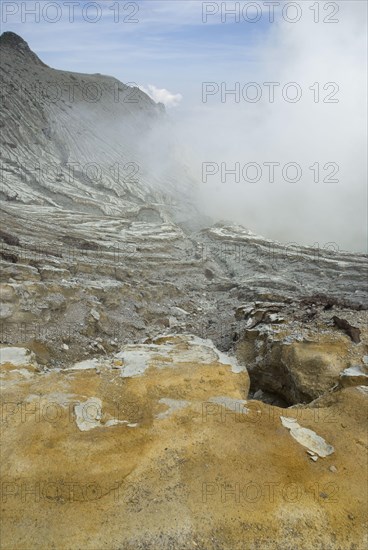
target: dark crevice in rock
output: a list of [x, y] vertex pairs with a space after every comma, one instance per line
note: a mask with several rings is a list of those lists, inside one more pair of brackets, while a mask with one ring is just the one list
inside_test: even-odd
[[263, 371], [257, 371], [257, 369], [248, 368], [248, 372], [250, 379], [250, 392], [249, 397], [272, 405], [285, 408], [297, 405], [306, 405], [314, 399], [304, 394], [296, 387], [295, 382], [288, 371], [281, 366], [276, 373], [275, 368], [270, 366], [269, 375]]
[[287, 408], [295, 404], [288, 401], [282, 396], [272, 391], [268, 391], [267, 388], [261, 387], [257, 384], [253, 384], [251, 376], [251, 384], [249, 394], [249, 399], [252, 399], [264, 402], [264, 403], [283, 408]]

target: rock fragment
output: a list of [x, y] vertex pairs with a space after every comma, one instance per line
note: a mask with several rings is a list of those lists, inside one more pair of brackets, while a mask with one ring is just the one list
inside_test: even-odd
[[360, 343], [360, 334], [361, 332], [359, 328], [352, 326], [349, 322], [344, 319], [334, 316], [332, 319], [335, 325], [338, 328], [344, 331], [351, 339], [354, 343]]
[[[333, 446], [327, 444], [325, 440], [310, 429], [304, 428], [299, 425], [296, 419], [280, 416], [283, 426], [290, 430], [291, 436], [302, 445], [308, 449], [309, 454], [313, 454], [323, 458], [335, 452]], [[312, 455], [312, 460], [317, 460], [313, 457]]]
[[360, 365], [355, 365], [346, 369], [340, 373], [340, 382], [343, 387], [353, 386], [368, 385], [368, 375], [365, 368], [364, 370]]

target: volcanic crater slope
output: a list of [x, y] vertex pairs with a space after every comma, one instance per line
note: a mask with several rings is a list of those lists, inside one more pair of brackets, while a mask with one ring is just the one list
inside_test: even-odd
[[[7, 32], [0, 36], [1, 141], [0, 238], [1, 284], [1, 358], [2, 429], [5, 493], [2, 514], [3, 550], [47, 548], [70, 549], [190, 548], [211, 549], [360, 550], [366, 547], [366, 437], [368, 341], [367, 326], [367, 255], [277, 243], [229, 221], [214, 223], [202, 215], [196, 201], [197, 185], [180, 159], [180, 146], [171, 138], [170, 121], [163, 108], [138, 89], [103, 75], [86, 75], [52, 69], [43, 63], [20, 36]], [[24, 497], [31, 485], [39, 498]]]

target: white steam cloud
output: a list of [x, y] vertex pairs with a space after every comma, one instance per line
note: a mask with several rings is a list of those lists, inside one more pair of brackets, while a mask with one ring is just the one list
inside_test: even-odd
[[[315, 23], [310, 12], [293, 25], [281, 19], [270, 25], [270, 30], [251, 53], [252, 64], [243, 73], [240, 66], [234, 80], [225, 82], [225, 90], [235, 90], [239, 81], [240, 97], [234, 94], [221, 95], [221, 80], [208, 88], [213, 93], [188, 116], [187, 111], [179, 126], [180, 140], [191, 148], [182, 151], [201, 190], [201, 208], [215, 219], [231, 219], [267, 237], [285, 242], [296, 242], [308, 245], [334, 243], [342, 250], [364, 251], [366, 247], [366, 150], [367, 145], [366, 124], [366, 2], [339, 2], [338, 23]], [[245, 101], [242, 90], [248, 82], [258, 82], [262, 94], [258, 102]], [[294, 182], [285, 180], [281, 170], [290, 163], [297, 163], [303, 171], [300, 179]], [[252, 166], [247, 174], [253, 182], [244, 180], [242, 168], [249, 163], [257, 163], [262, 169], [261, 178], [257, 181], [257, 169]], [[292, 99], [300, 89], [302, 94], [298, 102], [287, 101], [283, 96], [284, 85], [295, 82], [298, 88], [288, 87], [285, 92]], [[236, 182], [237, 174], [225, 174], [224, 169], [234, 169], [240, 164], [240, 180]], [[206, 162], [211, 164], [206, 182], [202, 181], [203, 166]], [[276, 163], [274, 182], [269, 179], [270, 167], [264, 163]], [[279, 83], [274, 89], [274, 103], [269, 102], [270, 82]], [[245, 88], [244, 96], [254, 98], [257, 88]], [[296, 174], [292, 167], [287, 173], [290, 181]]]
[[164, 104], [166, 107], [170, 108], [178, 106], [181, 101], [182, 101], [183, 97], [180, 93], [174, 94], [164, 88], [160, 89], [150, 83], [147, 88], [140, 86], [140, 89], [152, 98], [155, 102]]

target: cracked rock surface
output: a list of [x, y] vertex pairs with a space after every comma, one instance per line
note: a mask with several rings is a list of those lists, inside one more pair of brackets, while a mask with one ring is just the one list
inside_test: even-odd
[[[45, 369], [24, 349], [14, 348], [3, 358], [1, 383], [3, 397], [2, 548], [124, 549], [163, 548], [240, 549], [261, 547], [267, 549], [364, 548], [366, 531], [366, 502], [361, 480], [366, 473], [366, 438], [367, 386], [344, 388], [321, 399], [319, 403], [291, 409], [280, 408], [247, 398], [249, 382], [246, 370], [197, 336], [172, 336], [159, 337], [151, 343], [125, 346], [115, 354], [73, 365], [66, 369]], [[292, 425], [292, 437], [282, 424]]]

